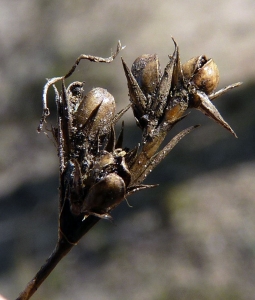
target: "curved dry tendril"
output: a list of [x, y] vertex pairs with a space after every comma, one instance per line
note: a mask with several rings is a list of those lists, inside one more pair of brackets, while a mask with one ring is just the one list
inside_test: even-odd
[[54, 84], [71, 76], [80, 62], [80, 61], [84, 59], [87, 60], [94, 62], [110, 63], [115, 59], [119, 52], [125, 48], [125, 46], [121, 46], [121, 42], [119, 40], [117, 46], [117, 47], [115, 52], [111, 54], [111, 56], [107, 58], [97, 57], [98, 56], [87, 55], [83, 54], [78, 57], [69, 72], [65, 75], [60, 77], [56, 77], [49, 79], [47, 79], [47, 82], [44, 87], [43, 92], [43, 101], [42, 99], [43, 105], [43, 111], [38, 128], [37, 129], [38, 132], [41, 132], [43, 125], [46, 121], [46, 119], [49, 115], [50, 113], [49, 109], [47, 105], [47, 97], [48, 89]]

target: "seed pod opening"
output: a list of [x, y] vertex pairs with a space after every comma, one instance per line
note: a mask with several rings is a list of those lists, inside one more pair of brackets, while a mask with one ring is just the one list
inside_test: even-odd
[[216, 88], [218, 86], [219, 80], [219, 71], [217, 66], [213, 60], [211, 59], [207, 59], [205, 55], [197, 57], [191, 59], [186, 63], [182, 66], [184, 76], [187, 80], [191, 80], [195, 85], [198, 89], [202, 91], [208, 95], [212, 93]]

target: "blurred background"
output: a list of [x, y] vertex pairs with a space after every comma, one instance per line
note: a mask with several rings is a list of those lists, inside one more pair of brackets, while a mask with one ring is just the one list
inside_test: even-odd
[[[49, 0], [0, 0], [0, 127], [0, 294], [14, 300], [39, 269], [54, 248], [57, 238], [58, 206], [58, 163], [57, 152], [52, 141], [44, 134], [36, 131], [42, 111], [42, 90], [47, 78], [64, 75], [81, 53], [108, 57], [119, 39], [126, 47], [112, 64], [108, 65], [82, 61], [70, 81], [85, 80], [86, 92], [97, 85], [105, 88], [114, 95], [119, 110], [129, 102], [126, 81], [120, 59], [121, 55], [130, 66], [136, 57], [144, 53], [158, 53], [163, 69], [174, 49], [171, 35], [178, 41], [182, 63], [194, 56], [205, 54], [217, 63], [221, 76], [219, 89], [234, 82], [243, 81], [244, 85], [214, 102], [225, 119], [237, 133], [238, 139], [199, 112], [194, 111], [170, 132], [168, 140], [182, 129], [195, 124], [202, 125], [179, 143], [164, 162], [160, 164], [148, 179], [147, 184], [160, 183], [158, 188], [140, 192], [128, 199], [132, 209], [124, 201], [113, 213], [116, 226], [106, 221], [100, 221], [61, 262], [39, 289], [32, 299], [84, 299], [95, 300], [140, 299], [153, 300], [202, 299], [206, 300], [219, 299], [244, 300], [255, 298], [255, 186], [254, 182], [255, 164], [255, 98], [255, 48], [255, 0], [163, 1], [74, 0], [70, 1]], [[125, 117], [125, 146], [133, 147], [140, 141], [141, 133], [129, 111]], [[48, 125], [55, 124], [55, 105], [52, 90], [49, 95], [51, 114]]]

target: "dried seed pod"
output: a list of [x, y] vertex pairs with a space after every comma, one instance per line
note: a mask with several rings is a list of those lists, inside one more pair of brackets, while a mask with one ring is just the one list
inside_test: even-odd
[[188, 88], [190, 95], [189, 107], [192, 107], [196, 108], [214, 120], [232, 133], [236, 137], [237, 137], [234, 131], [229, 125], [222, 117], [215, 106], [211, 103], [209, 95], [215, 90], [219, 82], [219, 71], [217, 66], [212, 59], [207, 60], [206, 56], [199, 56], [190, 60], [182, 66], [183, 72], [185, 78], [188, 82], [187, 87], [191, 82], [191, 86]]
[[101, 169], [107, 166], [107, 165], [114, 164], [114, 155], [113, 157], [112, 153], [106, 151], [102, 151], [100, 154], [99, 158], [96, 162], [95, 164], [95, 168], [99, 168]]
[[89, 171], [86, 176], [84, 183], [87, 186], [91, 186], [103, 178], [109, 173], [113, 172], [114, 170], [110, 167], [115, 164], [114, 156], [109, 152], [103, 150], [99, 152], [96, 158], [95, 157], [92, 164], [93, 166]]
[[208, 95], [212, 93], [216, 88], [218, 86], [219, 80], [219, 71], [217, 66], [213, 60], [212, 59], [208, 59], [204, 55], [190, 59], [187, 63], [183, 64], [182, 68], [184, 77], [188, 80], [192, 82], [196, 87], [197, 88], [202, 91], [206, 94]]
[[115, 114], [115, 109], [116, 107], [114, 98], [107, 90], [98, 87], [93, 89], [84, 97], [77, 110], [75, 114], [75, 119], [76, 125], [78, 129], [82, 129], [86, 132], [89, 132], [89, 135], [92, 136], [100, 135], [109, 133], [111, 129], [112, 122], [114, 118]]
[[148, 54], [144, 54], [140, 56], [134, 61], [134, 62], [132, 66], [131, 71], [135, 78], [138, 84], [143, 92], [145, 96], [151, 95], [155, 90], [158, 84], [161, 77], [161, 73], [159, 61], [158, 57], [155, 53], [154, 55]]
[[123, 179], [115, 173], [111, 173], [103, 179], [97, 183], [92, 186], [84, 200], [83, 204], [82, 211], [85, 215], [85, 217], [89, 215], [93, 215], [102, 218], [107, 219], [111, 219], [111, 216], [109, 215], [109, 211], [120, 203], [123, 199], [125, 195], [126, 191], [126, 186]]
[[126, 152], [122, 149], [116, 149], [111, 153], [104, 150], [97, 153], [97, 155], [93, 161], [92, 167], [87, 174], [84, 182], [84, 186], [92, 186], [96, 183], [104, 178], [109, 174], [114, 173], [120, 176], [124, 181], [127, 186], [130, 182], [131, 177], [129, 169], [126, 164], [125, 159]]

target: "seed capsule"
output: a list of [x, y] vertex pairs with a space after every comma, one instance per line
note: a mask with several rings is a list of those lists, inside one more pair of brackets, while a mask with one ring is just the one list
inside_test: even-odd
[[84, 129], [84, 131], [89, 131], [90, 136], [94, 136], [99, 134], [106, 134], [110, 132], [111, 126], [115, 113], [115, 109], [116, 107], [114, 98], [107, 90], [98, 87], [91, 90], [83, 99], [78, 108], [76, 114], [75, 112], [75, 117], [76, 125], [78, 129]]
[[135, 78], [138, 84], [145, 95], [146, 96], [151, 95], [155, 90], [161, 77], [160, 65], [159, 62], [158, 57], [156, 54], [152, 55], [148, 54], [143, 54], [135, 60], [132, 66], [131, 71]]
[[186, 63], [182, 65], [183, 73], [184, 77], [188, 80], [195, 84], [196, 87], [208, 95], [212, 93], [216, 88], [218, 86], [219, 80], [219, 71], [217, 66], [213, 60], [211, 59], [208, 60], [205, 55], [197, 57], [191, 59]]
[[189, 106], [196, 108], [214, 120], [232, 133], [236, 137], [237, 137], [235, 133], [226, 121], [222, 117], [217, 109], [210, 100], [209, 96], [216, 88], [219, 82], [219, 71], [217, 66], [212, 59], [207, 60], [206, 56], [201, 56], [194, 58], [190, 59], [187, 63], [182, 66], [184, 78], [195, 86], [195, 90], [192, 88], [190, 97]]
[[85, 215], [85, 216], [92, 215], [102, 218], [109, 219], [111, 218], [108, 212], [122, 201], [126, 192], [126, 187], [124, 182], [122, 178], [115, 173], [111, 173], [103, 179], [97, 183], [92, 186], [88, 194], [85, 199], [83, 204], [82, 211]]

